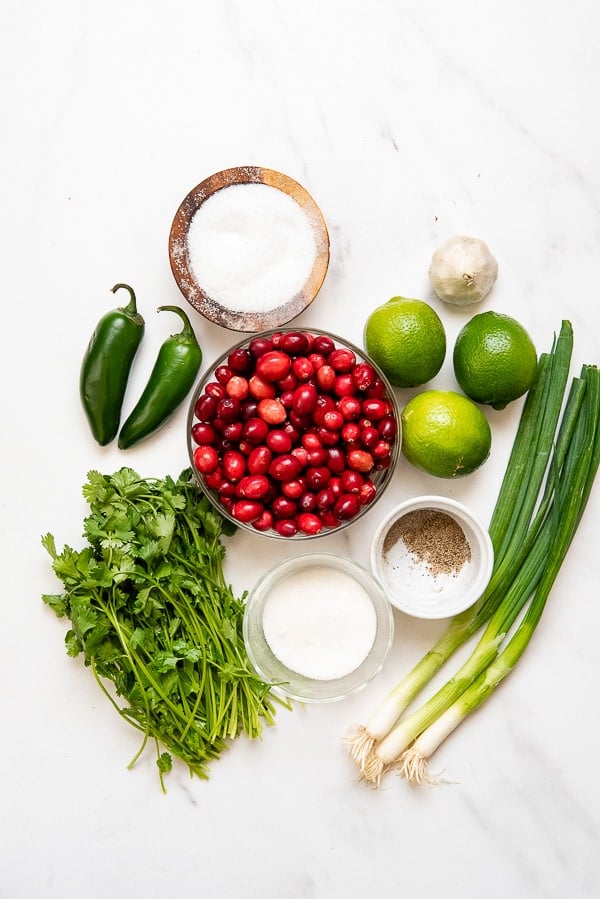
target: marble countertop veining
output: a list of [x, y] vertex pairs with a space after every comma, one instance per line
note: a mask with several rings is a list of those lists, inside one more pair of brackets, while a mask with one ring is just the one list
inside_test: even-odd
[[[360, 721], [433, 642], [444, 623], [416, 621], [397, 613], [394, 649], [382, 673], [365, 691], [342, 703], [283, 711], [259, 743], [238, 740], [202, 783], [177, 764], [162, 796], [150, 752], [129, 772], [139, 736], [118, 718], [84, 667], [64, 652], [65, 625], [41, 604], [40, 594], [59, 591], [39, 538], [51, 530], [60, 544], [81, 545], [82, 485], [89, 468], [110, 472], [126, 462], [145, 475], [175, 474], [187, 464], [184, 407], [158, 436], [124, 454], [93, 444], [83, 419], [76, 383], [83, 349], [96, 321], [112, 304], [110, 288], [117, 281], [132, 283], [151, 324], [133, 372], [129, 398], [137, 395], [172, 321], [150, 318], [157, 305], [182, 303], [168, 264], [167, 243], [172, 217], [186, 192], [213, 172], [238, 164], [264, 165], [300, 180], [322, 208], [331, 236], [331, 263], [323, 289], [297, 324], [332, 330], [359, 344], [368, 312], [395, 294], [421, 297], [441, 311], [450, 348], [468, 312], [444, 307], [432, 296], [426, 273], [433, 250], [453, 233], [485, 238], [500, 263], [499, 280], [483, 307], [514, 315], [528, 328], [540, 352], [549, 347], [562, 319], [571, 319], [575, 334], [574, 369], [600, 360], [600, 307], [596, 282], [600, 259], [599, 6], [591, 0], [439, 3], [432, 0], [312, 0], [292, 5], [269, 0], [126, 0], [96, 3], [5, 1], [0, 41], [2, 97], [2, 383], [4, 480], [0, 504], [3, 560], [1, 677], [2, 785], [0, 896], [6, 899], [187, 895], [273, 899], [360, 899], [377, 894], [466, 899], [585, 899], [600, 896], [600, 775], [597, 759], [600, 606], [598, 602], [600, 485], [595, 490], [530, 649], [497, 693], [441, 746], [434, 762], [453, 782], [432, 790], [412, 789], [393, 776], [377, 791], [359, 784], [339, 740], [353, 722]], [[488, 522], [522, 407], [518, 401], [499, 414], [491, 411], [493, 451], [485, 466], [468, 478], [447, 483], [418, 472], [401, 459], [390, 490], [365, 520], [318, 544], [365, 562], [378, 518], [402, 498], [437, 491], [463, 501]], [[240, 593], [290, 546], [239, 533], [228, 544], [227, 575]], [[196, 317], [194, 322], [207, 361], [224, 351], [238, 336]], [[450, 353], [432, 385], [454, 387]]]

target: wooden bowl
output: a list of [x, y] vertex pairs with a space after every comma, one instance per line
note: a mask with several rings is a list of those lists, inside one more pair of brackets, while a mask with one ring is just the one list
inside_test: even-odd
[[[266, 168], [251, 166], [243, 166], [224, 170], [210, 176], [191, 190], [179, 206], [172, 224], [169, 239], [169, 255], [172, 272], [181, 292], [187, 301], [206, 318], [218, 325], [237, 331], [256, 332], [277, 328], [297, 317], [314, 299], [321, 288], [329, 263], [329, 237], [325, 221], [319, 208], [305, 188], [288, 176]], [[304, 285], [294, 296], [283, 298], [281, 304], [266, 311], [242, 311], [226, 307], [209, 295], [198, 281], [191, 266], [188, 244], [188, 234], [191, 222], [201, 205], [218, 191], [231, 186], [242, 184], [264, 184], [280, 190], [292, 198], [301, 208], [306, 215], [314, 236], [315, 246], [314, 264]]]

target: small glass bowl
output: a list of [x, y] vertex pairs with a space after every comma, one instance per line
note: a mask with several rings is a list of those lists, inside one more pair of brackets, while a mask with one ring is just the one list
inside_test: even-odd
[[[460, 502], [441, 496], [422, 496], [402, 502], [379, 524], [371, 545], [371, 570], [381, 582], [391, 603], [399, 610], [413, 617], [425, 619], [441, 619], [451, 617], [469, 608], [480, 598], [490, 581], [494, 562], [494, 551], [487, 528]], [[452, 525], [421, 542], [420, 552], [405, 543], [399, 531], [401, 522], [408, 514], [419, 512], [443, 512], [458, 525], [467, 543], [469, 557], [465, 559], [465, 543]], [[426, 549], [436, 540], [435, 553], [428, 566], [426, 559]], [[451, 544], [459, 535], [458, 543]]]
[[[322, 212], [306, 189], [289, 176], [267, 168], [256, 166], [239, 166], [215, 173], [194, 187], [181, 202], [173, 220], [169, 237], [169, 256], [172, 273], [183, 296], [203, 316], [219, 326], [238, 331], [257, 332], [282, 326], [296, 317], [310, 305], [319, 292], [328, 270], [330, 251], [328, 230]], [[209, 295], [197, 279], [190, 260], [188, 234], [193, 217], [205, 201], [224, 188], [245, 184], [263, 184], [285, 193], [295, 201], [305, 215], [314, 238], [315, 250], [314, 263], [305, 283], [294, 297], [282, 297], [280, 305], [263, 312], [249, 310], [243, 311], [227, 307]]]
[[[249, 658], [260, 677], [280, 694], [302, 702], [321, 703], [337, 701], [356, 693], [367, 685], [381, 669], [391, 648], [394, 634], [393, 611], [380, 583], [364, 568], [348, 558], [330, 553], [311, 553], [289, 558], [273, 567], [262, 576], [248, 596], [243, 621], [243, 634]], [[292, 669], [276, 655], [267, 637], [276, 649], [284, 648], [280, 655], [301, 660], [304, 674]], [[290, 643], [289, 636], [294, 630], [298, 638], [296, 643]], [[310, 592], [319, 585], [324, 594]], [[318, 669], [318, 676], [310, 676]]]
[[[360, 520], [377, 502], [390, 482], [399, 456], [401, 445], [401, 419], [398, 404], [391, 385], [379, 368], [368, 356], [365, 352], [348, 341], [330, 333], [313, 328], [305, 329], [288, 328], [269, 331], [251, 337], [247, 337], [231, 347], [209, 366], [194, 390], [189, 407], [187, 422], [187, 440], [189, 457], [194, 475], [199, 486], [218, 511], [237, 527], [272, 538], [290, 540], [308, 540], [334, 533]], [[198, 420], [196, 413], [196, 404], [204, 392], [208, 384], [215, 381], [215, 371], [226, 364], [230, 354], [238, 349], [247, 347], [253, 339], [288, 333], [309, 333], [314, 336], [325, 336], [332, 339], [336, 348], [347, 348], [355, 354], [357, 362], [369, 362], [385, 389], [385, 398], [390, 402], [396, 429], [396, 434], [392, 444], [389, 465], [367, 473], [375, 488], [375, 495], [370, 501], [365, 503], [354, 517], [340, 520], [334, 527], [326, 526], [317, 534], [309, 534], [298, 532], [290, 536], [282, 535], [272, 528], [265, 530], [259, 530], [250, 523], [242, 522], [232, 516], [221, 500], [216, 490], [209, 487], [195, 466], [194, 452], [198, 445], [194, 439], [192, 432], [193, 426]], [[219, 452], [219, 460], [224, 453]]]

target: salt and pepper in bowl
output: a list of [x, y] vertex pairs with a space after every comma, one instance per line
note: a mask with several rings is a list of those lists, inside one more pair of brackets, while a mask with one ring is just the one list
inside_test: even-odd
[[463, 504], [442, 496], [421, 496], [406, 501], [392, 510], [378, 526], [371, 547], [371, 569], [383, 585], [392, 604], [401, 611], [414, 617], [428, 619], [439, 619], [453, 616], [472, 606], [482, 595], [490, 580], [494, 562], [493, 546], [487, 529]]
[[321, 288], [329, 263], [329, 238], [326, 224], [320, 209], [305, 188], [287, 175], [259, 166], [243, 166], [224, 170], [209, 177], [192, 189], [179, 206], [172, 224], [169, 239], [169, 256], [173, 275], [184, 297], [195, 309], [212, 322], [230, 329], [249, 333], [280, 327], [298, 316], [313, 300]]

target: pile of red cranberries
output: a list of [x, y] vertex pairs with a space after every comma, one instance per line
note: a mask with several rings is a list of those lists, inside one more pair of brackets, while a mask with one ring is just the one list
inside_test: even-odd
[[394, 408], [384, 382], [370, 362], [360, 360], [352, 349], [338, 344], [327, 334], [290, 330], [256, 336], [243, 346], [233, 348], [224, 362], [216, 367], [194, 403], [191, 431], [193, 465], [205, 486], [234, 520], [262, 532], [275, 532], [281, 537], [313, 536], [353, 519], [376, 495], [378, 481], [391, 463], [398, 428]]

